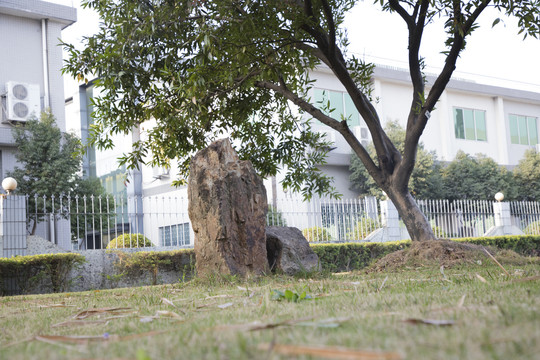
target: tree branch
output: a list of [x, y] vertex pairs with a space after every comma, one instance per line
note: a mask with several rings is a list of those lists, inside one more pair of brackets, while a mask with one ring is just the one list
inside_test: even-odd
[[301, 98], [294, 93], [283, 87], [268, 81], [255, 81], [254, 86], [261, 88], [268, 89], [280, 94], [324, 124], [337, 131], [344, 136], [345, 139], [361, 159], [369, 173], [376, 179], [381, 179], [381, 171], [375, 164], [368, 153], [350, 130], [345, 121], [338, 121], [324, 113], [310, 103]]
[[293, 44], [293, 45], [298, 48], [305, 51], [305, 52], [309, 52], [329, 67], [332, 65], [330, 63], [322, 51], [318, 48], [316, 48], [302, 42], [297, 42]]
[[400, 5], [398, 0], [390, 0], [389, 3], [391, 8], [399, 14], [403, 19], [406, 23], [409, 29], [414, 26], [414, 18]]
[[[484, 0], [475, 10], [463, 24], [461, 30], [457, 19], [453, 34], [454, 39], [450, 50], [447, 56], [443, 69], [434, 83], [424, 104], [417, 114], [416, 123], [408, 125], [404, 148], [404, 153], [403, 160], [399, 167], [397, 177], [404, 180], [409, 178], [414, 166], [419, 139], [425, 128], [430, 117], [430, 112], [432, 111], [447, 85], [456, 67], [456, 63], [460, 53], [463, 48], [465, 38], [468, 34], [474, 23], [482, 12], [489, 4], [492, 0]], [[454, 18], [462, 17], [459, 1], [454, 0]]]
[[335, 53], [336, 45], [336, 34], [335, 23], [334, 23], [332, 11], [329, 5], [327, 0], [321, 0], [323, 6], [323, 10], [328, 24], [329, 32], [329, 53], [333, 55]]

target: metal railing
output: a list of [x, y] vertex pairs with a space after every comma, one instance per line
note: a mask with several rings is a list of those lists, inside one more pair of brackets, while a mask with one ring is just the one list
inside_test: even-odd
[[[194, 235], [188, 215], [188, 198], [174, 196], [124, 197], [72, 197], [68, 195], [55, 196], [25, 196], [27, 234], [35, 234], [52, 242], [64, 249], [98, 249], [107, 247], [138, 246], [192, 247], [194, 240]], [[322, 242], [364, 241], [374, 231], [382, 227], [380, 207], [376, 198], [352, 199], [317, 199], [307, 202], [299, 198], [287, 197], [275, 201], [269, 208], [266, 224], [270, 226], [291, 226], [299, 228], [310, 242]], [[496, 224], [492, 201], [478, 201], [418, 200], [417, 203], [428, 219], [437, 237], [450, 237], [455, 238], [481, 236]], [[510, 202], [511, 223], [526, 233], [540, 235], [540, 202]], [[118, 236], [122, 239], [113, 242]]]
[[417, 200], [417, 204], [429, 220], [436, 237], [441, 238], [457, 238], [481, 236], [495, 225], [493, 202], [489, 201], [469, 200], [459, 200], [455, 201], [443, 200]]
[[299, 198], [283, 198], [276, 201], [277, 211], [270, 205], [266, 223], [271, 226], [291, 226], [299, 228], [310, 242], [353, 241], [362, 241], [372, 232], [381, 227], [380, 216], [380, 210], [376, 198], [350, 199], [332, 199], [328, 198], [316, 199], [306, 202]]
[[517, 227], [521, 229], [525, 234], [530, 235], [540, 235], [540, 202], [534, 202], [528, 201], [518, 202], [510, 202], [510, 208], [512, 224]]

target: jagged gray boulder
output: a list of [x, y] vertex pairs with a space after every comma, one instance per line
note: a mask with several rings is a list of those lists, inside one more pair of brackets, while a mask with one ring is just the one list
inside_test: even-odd
[[227, 138], [212, 143], [209, 147], [198, 152], [191, 161], [188, 183], [188, 211], [195, 235], [194, 248], [196, 256], [197, 275], [228, 274], [235, 275], [262, 274], [268, 272], [265, 230], [268, 207], [265, 188], [262, 179], [256, 174], [251, 163], [247, 161], [241, 161]]
[[309, 243], [298, 228], [292, 227], [266, 227], [266, 246], [269, 265], [272, 271], [281, 271], [289, 275], [294, 275], [300, 272], [305, 272], [320, 271], [321, 267], [318, 257], [310, 247]]

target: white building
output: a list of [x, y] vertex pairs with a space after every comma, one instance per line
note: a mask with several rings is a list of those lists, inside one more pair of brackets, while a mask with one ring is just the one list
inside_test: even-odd
[[62, 62], [62, 50], [58, 45], [62, 30], [76, 21], [76, 12], [74, 8], [37, 0], [0, 0], [0, 102], [1, 106], [0, 119], [0, 176], [5, 177], [6, 173], [15, 167], [15, 149], [11, 132], [13, 124], [26, 121], [31, 115], [37, 115], [46, 108], [50, 108], [56, 119], [60, 129], [65, 130], [64, 86], [61, 72]]
[[[50, 109], [57, 120], [58, 127], [65, 132], [64, 84], [61, 69], [63, 65], [62, 50], [59, 44], [62, 30], [76, 21], [76, 10], [72, 7], [60, 5], [38, 0], [0, 0], [0, 175], [2, 179], [17, 166], [16, 157], [17, 150], [12, 134], [13, 125], [27, 122], [33, 116], [39, 117], [43, 110]], [[26, 218], [21, 216], [19, 224], [9, 224], [4, 217], [1, 224], [3, 232], [0, 237], [10, 237], [0, 248], [0, 257], [3, 249], [5, 256], [24, 254], [26, 246]], [[68, 221], [54, 221], [54, 217], [40, 223], [36, 230], [36, 234], [48, 239], [65, 249], [72, 248]], [[9, 212], [7, 208], [2, 210], [3, 216]], [[11, 236], [14, 228], [19, 235]], [[16, 207], [24, 206], [24, 201]]]
[[[492, 158], [499, 164], [511, 167], [517, 165], [526, 150], [539, 144], [540, 93], [524, 91], [485, 85], [469, 81], [451, 80], [436, 107], [421, 138], [427, 150], [435, 150], [441, 161], [452, 161], [459, 149], [472, 155], [482, 153]], [[412, 100], [412, 86], [408, 72], [396, 68], [376, 67], [373, 80], [373, 97], [378, 100], [375, 106], [382, 122], [397, 121], [405, 128], [408, 114]], [[320, 98], [323, 91], [325, 96], [330, 96], [331, 105], [346, 115], [353, 114], [353, 131], [362, 142], [368, 141], [369, 133], [365, 124], [359, 117], [343, 87], [336, 79], [329, 69], [322, 69], [317, 73], [313, 91], [314, 99]], [[335, 131], [321, 124], [314, 128], [328, 133], [328, 137], [335, 142], [336, 149], [330, 153], [325, 171], [335, 176], [337, 188], [347, 196], [355, 196], [348, 188], [348, 168], [351, 151], [344, 139]], [[434, 78], [428, 75], [427, 92]]]

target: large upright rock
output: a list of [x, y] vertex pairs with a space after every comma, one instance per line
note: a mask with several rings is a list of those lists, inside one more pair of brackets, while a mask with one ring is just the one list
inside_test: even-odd
[[265, 228], [268, 207], [265, 188], [263, 182], [255, 172], [250, 162], [240, 160], [227, 138], [212, 143], [209, 147], [198, 152], [191, 161], [188, 183], [189, 215], [195, 235], [194, 245], [196, 256], [196, 266], [198, 275], [205, 276], [213, 274], [230, 274], [234, 275], [261, 274], [268, 271]]

